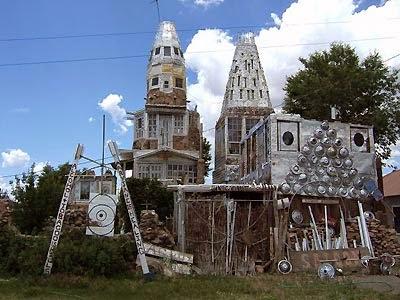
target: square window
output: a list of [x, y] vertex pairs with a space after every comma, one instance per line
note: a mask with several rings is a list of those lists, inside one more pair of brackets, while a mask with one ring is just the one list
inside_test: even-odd
[[155, 50], [155, 55], [159, 55], [160, 53], [160, 47], [157, 47]]
[[165, 88], [163, 89], [168, 89], [169, 87], [169, 81], [164, 81], [163, 87]]
[[181, 78], [175, 78], [175, 87], [179, 88], [183, 88], [183, 79]]
[[152, 77], [152, 83], [151, 81], [153, 87], [154, 86], [155, 86], [159, 84], [159, 80], [158, 77], [154, 77], [153, 79]]
[[171, 47], [170, 46], [166, 46], [165, 48], [164, 46], [164, 56], [171, 56]]

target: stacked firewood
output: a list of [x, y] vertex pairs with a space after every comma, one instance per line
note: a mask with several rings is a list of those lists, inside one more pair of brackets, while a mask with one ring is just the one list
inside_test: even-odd
[[[400, 244], [399, 240], [396, 235], [396, 231], [395, 230], [384, 225], [377, 219], [374, 219], [367, 222], [368, 229], [370, 237], [374, 250], [375, 255], [379, 256], [384, 253], [388, 253], [392, 255], [400, 255]], [[347, 225], [349, 245], [352, 240], [356, 240], [358, 245], [361, 243], [359, 230], [357, 222], [353, 222]]]
[[163, 223], [159, 219], [157, 213], [153, 210], [142, 210], [140, 216], [140, 221], [139, 228], [141, 232], [143, 240], [152, 244], [162, 247], [173, 249], [175, 245], [174, 239], [172, 235], [166, 228]]

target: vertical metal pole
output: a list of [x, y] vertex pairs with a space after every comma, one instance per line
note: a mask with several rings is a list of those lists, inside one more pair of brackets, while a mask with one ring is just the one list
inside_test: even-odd
[[115, 142], [111, 141], [108, 144], [111, 153], [113, 157], [116, 164], [116, 168], [118, 173], [121, 180], [121, 185], [125, 201], [129, 216], [132, 226], [133, 234], [136, 244], [138, 252], [138, 256], [144, 276], [148, 276], [152, 274], [149, 271], [147, 262], [145, 254], [145, 250], [140, 232], [136, 214], [135, 210], [128, 188], [123, 170], [119, 159], [119, 155], [118, 148]]
[[100, 190], [100, 194], [103, 194], [103, 186], [104, 168], [105, 150], [105, 116], [103, 113], [102, 126], [102, 154], [101, 169], [101, 173]]
[[329, 250], [331, 248], [330, 244], [331, 239], [330, 237], [328, 225], [328, 220], [327, 207], [325, 204], [324, 208], [325, 220], [325, 230], [326, 246], [326, 250]]
[[44, 268], [44, 275], [50, 275], [52, 269], [54, 254], [54, 252], [58, 245], [64, 220], [65, 214], [72, 189], [79, 159], [80, 159], [83, 152], [83, 145], [78, 144], [75, 154], [74, 160], [72, 164], [64, 190], [62, 198], [60, 204], [50, 243]]

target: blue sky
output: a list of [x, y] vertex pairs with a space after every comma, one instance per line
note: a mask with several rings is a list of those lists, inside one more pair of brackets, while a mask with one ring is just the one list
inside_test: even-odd
[[[144, 106], [146, 65], [147, 59], [143, 57], [128, 59], [13, 66], [1, 66], [15, 63], [123, 56], [148, 54], [159, 22], [155, 5], [151, 0], [117, 0], [58, 1], [44, 0], [29, 1], [17, 0], [0, 0], [0, 101], [1, 106], [0, 131], [0, 153], [10, 154], [11, 149], [20, 149], [22, 153], [16, 153], [16, 159], [5, 162], [4, 155], [0, 163], [0, 176], [24, 172], [30, 164], [48, 162], [55, 166], [71, 159], [76, 143], [84, 143], [88, 157], [97, 158], [101, 157], [101, 117], [104, 112], [98, 104], [110, 94], [120, 95], [124, 99], [118, 104], [121, 108], [131, 112]], [[260, 44], [267, 37], [265, 44], [269, 45], [285, 41], [283, 29], [273, 22], [272, 12], [284, 22], [309, 5], [316, 8], [296, 22], [338, 20], [346, 20], [350, 17], [361, 16], [388, 17], [393, 9], [381, 7], [381, 1], [361, 1], [356, 5], [350, 0], [325, 1], [342, 9], [328, 18], [315, 0], [285, 1], [235, 0], [159, 0], [162, 19], [175, 21], [183, 50], [201, 44], [206, 32], [199, 32], [198, 28], [215, 28], [209, 33], [210, 43], [204, 40], [203, 45], [233, 45], [234, 38], [246, 29], [242, 28], [223, 29], [227, 27], [254, 25], [263, 26], [253, 28]], [[202, 84], [199, 74], [205, 65], [204, 61], [215, 57], [187, 55], [189, 82], [192, 86], [189, 90], [196, 104], [206, 106], [204, 100], [220, 99], [225, 83], [212, 90]], [[289, 61], [275, 53], [277, 58], [268, 56], [263, 63], [267, 78], [271, 83], [271, 92], [280, 90], [283, 78], [297, 69], [296, 63], [289, 69], [281, 63], [278, 69], [272, 65], [274, 61]], [[107, 139], [116, 139], [122, 148], [130, 148], [132, 143], [132, 126], [125, 133], [121, 132], [118, 121], [114, 122], [107, 112]], [[47, 39], [4, 41], [8, 39], [110, 33], [122, 32], [142, 32], [130, 35], [87, 37], [64, 39]], [[224, 61], [230, 61], [229, 53], [220, 54], [221, 66], [218, 70], [222, 84], [229, 69]], [[367, 34], [355, 32], [358, 25], [348, 31], [348, 39], [363, 38]], [[305, 48], [300, 52], [291, 53], [279, 52], [297, 59], [299, 54], [305, 54], [315, 48]], [[360, 54], [367, 53], [380, 45], [360, 46]], [[304, 26], [303, 32], [308, 32], [309, 36], [316, 36], [310, 28], [315, 26]], [[382, 56], [400, 52], [400, 47], [395, 47]], [[212, 125], [215, 119], [205, 119], [205, 129]], [[275, 92], [274, 101], [278, 104], [282, 92]], [[392, 0], [384, 6], [399, 5], [399, 1]], [[375, 36], [388, 33], [384, 26], [381, 32], [375, 32]], [[372, 5], [376, 5], [376, 13], [371, 12]], [[309, 42], [313, 41], [304, 37], [295, 36]], [[215, 108], [213, 114], [219, 114], [219, 109]], [[324, 39], [330, 40], [329, 36], [323, 34]], [[332, 28], [328, 31], [334, 33], [336, 29]], [[8, 178], [0, 178], [4, 183]]]

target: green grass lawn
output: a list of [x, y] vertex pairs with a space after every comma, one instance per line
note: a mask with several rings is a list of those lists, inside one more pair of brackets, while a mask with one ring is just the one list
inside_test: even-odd
[[118, 299], [145, 299], [149, 300], [164, 299], [400, 299], [399, 295], [384, 294], [365, 289], [358, 289], [350, 280], [343, 278], [327, 281], [322, 281], [314, 275], [289, 275], [285, 276], [265, 274], [253, 277], [242, 277], [200, 276], [171, 278], [157, 277], [153, 282], [145, 282], [139, 277], [120, 278], [108, 279], [104, 278], [70, 277], [55, 275], [48, 278], [6, 278], [0, 279], [0, 299], [105, 299], [109, 300]]

